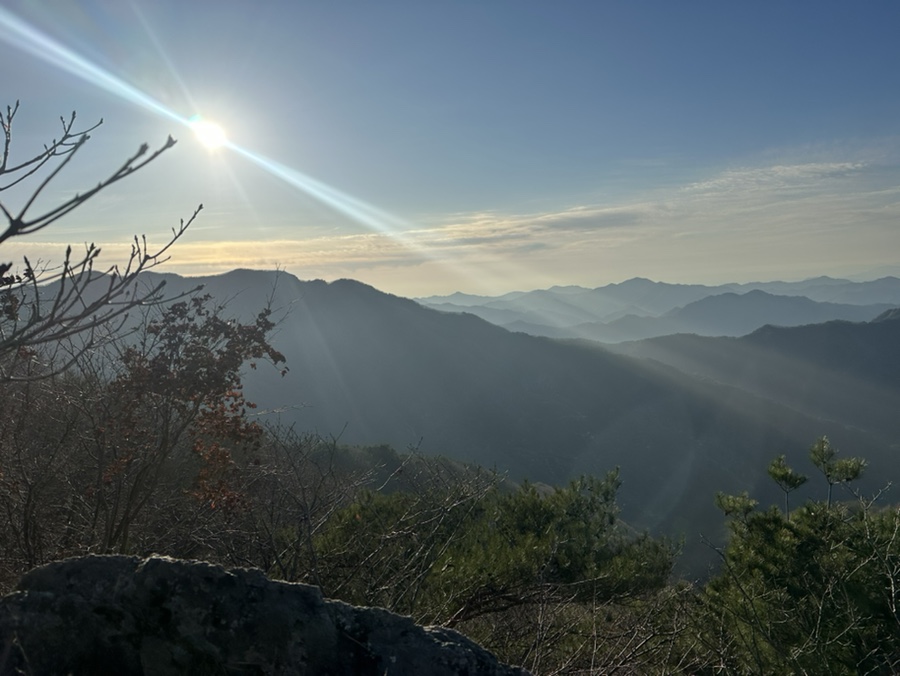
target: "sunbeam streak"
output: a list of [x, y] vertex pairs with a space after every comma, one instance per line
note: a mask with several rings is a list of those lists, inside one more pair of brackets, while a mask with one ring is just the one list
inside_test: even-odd
[[[198, 117], [180, 115], [151, 96], [86, 59], [32, 26], [4, 8], [0, 7], [0, 39], [23, 51], [115, 96], [196, 131]], [[402, 234], [402, 230], [408, 229], [408, 225], [377, 208], [289, 167], [239, 146], [229, 140], [217, 129], [214, 141], [206, 140], [206, 144], [229, 149], [274, 176], [370, 229], [390, 237], [409, 249], [429, 258], [435, 258]]]
[[276, 161], [230, 143], [226, 143], [228, 147], [272, 175], [299, 189], [339, 212], [372, 229], [382, 233], [391, 235], [394, 239], [403, 240], [407, 239], [396, 229], [406, 227], [401, 220], [379, 209], [300, 172]]
[[0, 25], [4, 30], [0, 34], [0, 38], [12, 45], [44, 61], [116, 96], [162, 116], [185, 125], [190, 124], [187, 120], [140, 90], [92, 63], [20, 19], [6, 9], [0, 8]]

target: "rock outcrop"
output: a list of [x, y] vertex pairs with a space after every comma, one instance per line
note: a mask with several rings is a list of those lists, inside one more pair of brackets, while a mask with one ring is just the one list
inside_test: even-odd
[[216, 565], [157, 557], [93, 556], [52, 563], [25, 574], [16, 591], [0, 600], [0, 674], [98, 674], [137, 675], [202, 674], [455, 675], [525, 675], [523, 670], [502, 665], [487, 651], [452, 629], [417, 626], [412, 620], [377, 608], [360, 608], [325, 599], [315, 587], [271, 581], [258, 570], [227, 570]]

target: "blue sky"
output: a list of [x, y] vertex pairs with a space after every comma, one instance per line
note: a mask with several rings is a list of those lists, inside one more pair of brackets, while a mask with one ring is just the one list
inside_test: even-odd
[[[51, 3], [5, 1], [0, 14], [0, 70], [6, 103], [23, 102], [13, 132], [13, 154], [35, 151], [58, 130], [58, 116], [75, 109], [85, 124], [105, 120], [67, 174], [54, 184], [54, 197], [90, 186], [144, 141], [160, 145], [170, 132], [180, 143], [159, 161], [30, 240], [6, 245], [6, 258], [22, 252], [52, 260], [66, 243], [98, 242], [112, 263], [135, 232], [159, 240], [200, 201], [205, 210], [166, 266], [184, 275], [220, 272], [236, 267], [283, 268], [303, 278], [352, 277], [403, 296], [466, 291], [492, 294], [562, 284], [594, 286], [638, 276], [673, 282], [719, 282], [801, 278], [822, 274], [868, 278], [900, 270], [900, 4], [809, 2], [339, 2], [159, 1]], [[223, 125], [233, 146], [208, 151], [181, 122], [198, 113]]]

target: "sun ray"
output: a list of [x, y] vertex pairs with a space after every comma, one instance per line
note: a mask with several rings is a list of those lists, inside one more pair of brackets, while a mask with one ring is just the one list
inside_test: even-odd
[[0, 38], [14, 46], [52, 65], [120, 98], [167, 118], [186, 125], [189, 121], [152, 97], [100, 67], [94, 64], [22, 20], [6, 9], [0, 7], [0, 26], [8, 30], [0, 31]]
[[181, 115], [143, 91], [90, 61], [29, 24], [8, 10], [0, 6], [0, 39], [34, 56], [115, 96], [163, 117], [177, 122], [192, 130], [207, 148], [225, 147], [251, 162], [270, 174], [323, 203], [338, 212], [374, 231], [384, 234], [418, 255], [438, 263], [448, 264], [404, 234], [410, 226], [397, 218], [361, 200], [278, 162], [241, 147], [229, 140], [221, 127], [198, 116], [188, 117]]

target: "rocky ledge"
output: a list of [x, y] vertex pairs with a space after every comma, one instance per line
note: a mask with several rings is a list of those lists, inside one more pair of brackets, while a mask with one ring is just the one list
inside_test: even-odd
[[228, 570], [211, 564], [158, 557], [93, 556], [56, 562], [26, 573], [16, 590], [0, 600], [0, 674], [113, 674], [122, 675], [217, 674], [430, 675], [526, 675], [525, 671], [499, 663], [492, 654], [455, 631], [438, 627], [421, 627], [409, 619], [381, 609], [356, 607], [323, 598], [317, 587], [272, 581], [256, 570]]

